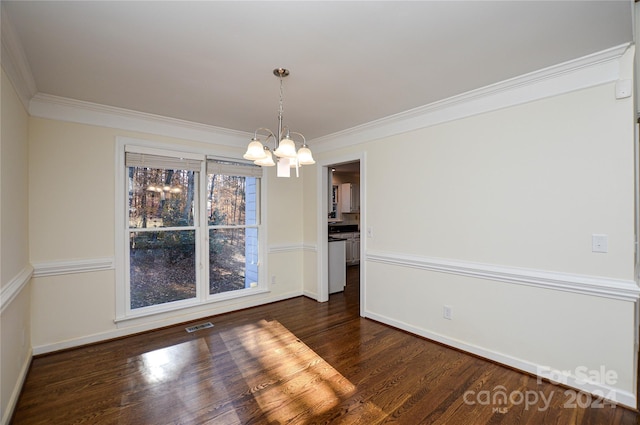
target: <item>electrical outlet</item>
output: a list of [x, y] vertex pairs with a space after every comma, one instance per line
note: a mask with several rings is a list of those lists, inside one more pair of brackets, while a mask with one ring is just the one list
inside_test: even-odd
[[448, 320], [452, 320], [452, 307], [450, 306], [445, 305], [443, 308], [443, 317]]
[[272, 286], [274, 284], [276, 284], [276, 277], [277, 276], [273, 275], [271, 277], [271, 282]]

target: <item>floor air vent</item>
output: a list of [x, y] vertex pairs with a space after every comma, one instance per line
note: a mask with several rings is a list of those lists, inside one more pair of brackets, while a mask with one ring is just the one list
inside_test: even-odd
[[196, 331], [208, 328], [212, 328], [214, 325], [210, 322], [205, 322], [207, 323], [200, 324], [185, 328], [187, 332], [191, 333]]

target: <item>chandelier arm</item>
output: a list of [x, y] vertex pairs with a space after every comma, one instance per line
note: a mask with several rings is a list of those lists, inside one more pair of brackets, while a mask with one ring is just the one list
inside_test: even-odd
[[297, 135], [301, 137], [303, 141], [303, 146], [307, 147], [306, 140], [306, 139], [303, 134], [302, 134], [298, 132], [290, 132], [287, 134], [292, 135]]
[[[256, 129], [254, 133], [254, 138], [258, 139], [257, 138], [257, 136], [260, 131], [263, 130], [267, 133], [266, 135], [267, 137], [264, 143], [266, 144], [269, 139], [273, 137], [275, 140], [276, 138], [276, 137], [273, 132], [270, 129], [262, 127], [257, 129]], [[265, 136], [265, 134], [263, 134], [261, 135]]]
[[[274, 140], [276, 139], [273, 133], [270, 133], [265, 140], [264, 145], [267, 145], [268, 141], [273, 138]], [[274, 146], [278, 144], [276, 143], [278, 142], [274, 143]]]
[[257, 137], [259, 131], [263, 130], [268, 133], [268, 136], [272, 136], [275, 137], [274, 133], [269, 129], [264, 127], [259, 127], [261, 128], [256, 129], [254, 133], [254, 137]]
[[[249, 144], [247, 151], [243, 156], [246, 159], [255, 160], [256, 165], [267, 166], [274, 166], [273, 155], [277, 156], [278, 166], [277, 177], [289, 177], [289, 167], [296, 169], [296, 176], [299, 176], [299, 168], [303, 165], [308, 165], [315, 164], [311, 151], [307, 145], [306, 139], [304, 135], [300, 133], [290, 131], [289, 127], [283, 124], [284, 106], [284, 97], [283, 78], [289, 75], [289, 70], [282, 68], [277, 68], [272, 72], [279, 80], [278, 127], [275, 133], [270, 129], [263, 127], [258, 128], [254, 133], [254, 137]], [[299, 136], [302, 140], [302, 146], [299, 151], [291, 137], [292, 135]], [[266, 143], [273, 137], [275, 146], [272, 153]], [[266, 136], [264, 143], [259, 140], [258, 133], [261, 137]]]

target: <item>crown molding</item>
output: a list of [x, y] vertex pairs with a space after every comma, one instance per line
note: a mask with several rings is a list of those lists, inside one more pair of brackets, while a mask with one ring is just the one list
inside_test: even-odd
[[145, 113], [41, 93], [38, 90], [24, 50], [15, 30], [3, 6], [0, 8], [1, 28], [1, 64], [18, 95], [21, 102], [30, 115], [35, 117], [86, 124], [191, 140], [235, 147], [243, 147], [253, 134], [163, 116]]
[[[322, 137], [311, 140], [315, 151], [320, 153], [363, 143], [491, 111], [614, 81], [620, 77], [620, 59], [632, 44], [627, 43], [592, 54], [497, 83]], [[2, 66], [17, 91], [22, 103], [31, 116], [132, 131], [235, 147], [243, 147], [253, 134], [178, 119], [46, 94], [38, 92], [23, 49], [12, 25], [3, 8], [2, 19]]]
[[23, 105], [25, 110], [28, 110], [29, 102], [32, 97], [37, 93], [37, 88], [23, 48], [13, 25], [8, 17], [4, 6], [0, 6], [1, 30], [1, 60], [2, 66], [17, 93], [19, 98]]
[[30, 115], [35, 117], [93, 125], [184, 139], [235, 147], [243, 147], [254, 134], [194, 122], [94, 103], [46, 94], [38, 93], [31, 99], [29, 110]]
[[626, 43], [602, 51], [470, 91], [439, 101], [396, 114], [374, 121], [312, 140], [314, 152], [320, 153], [363, 143], [488, 112], [614, 81], [620, 77], [620, 60], [632, 44]]

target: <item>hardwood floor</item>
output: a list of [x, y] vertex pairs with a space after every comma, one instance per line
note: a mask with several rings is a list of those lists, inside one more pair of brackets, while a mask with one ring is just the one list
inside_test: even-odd
[[[34, 359], [11, 423], [18, 425], [41, 424], [341, 424], [632, 424], [638, 423], [638, 413], [599, 402], [535, 378], [359, 317], [358, 269], [350, 268], [346, 292], [332, 295], [329, 303], [320, 303], [301, 297], [251, 309], [213, 317], [195, 323], [211, 321], [215, 327], [189, 334], [180, 326], [40, 357]], [[570, 406], [573, 398], [579, 407]]]

